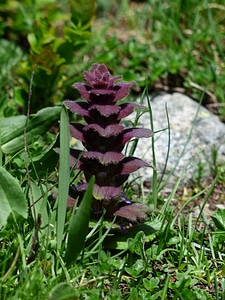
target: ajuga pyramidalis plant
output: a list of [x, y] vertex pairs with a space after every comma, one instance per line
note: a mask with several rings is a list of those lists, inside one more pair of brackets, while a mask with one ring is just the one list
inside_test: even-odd
[[135, 82], [117, 82], [122, 76], [112, 76], [104, 64], [93, 64], [90, 70], [84, 72], [86, 83], [76, 83], [73, 85], [80, 93], [84, 101], [80, 101], [76, 102], [68, 100], [64, 102], [68, 109], [73, 113], [83, 116], [86, 126], [79, 123], [71, 123], [70, 126], [71, 135], [82, 142], [85, 148], [84, 152], [73, 148], [70, 150], [71, 158], [71, 166], [75, 166], [79, 170], [83, 171], [87, 183], [81, 183], [76, 186], [72, 185], [70, 189], [70, 196], [81, 198], [88, 186], [88, 182], [93, 174], [95, 177], [95, 183], [93, 191], [92, 210], [92, 214], [96, 216], [101, 215], [104, 209], [107, 217], [118, 216], [134, 222], [144, 219], [149, 208], [141, 203], [133, 203], [127, 198], [122, 186], [127, 180], [130, 173], [135, 171], [142, 167], [146, 167], [150, 165], [139, 158], [123, 155], [122, 151], [127, 142], [134, 138], [147, 138], [152, 136], [152, 131], [144, 128], [126, 128], [120, 124], [121, 120], [133, 112], [135, 107], [143, 110], [144, 106], [133, 103], [128, 103], [118, 104], [118, 101], [128, 95], [130, 88]]

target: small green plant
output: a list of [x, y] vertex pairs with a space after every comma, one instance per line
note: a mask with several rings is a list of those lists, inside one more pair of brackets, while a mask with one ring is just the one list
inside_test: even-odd
[[0, 8], [3, 12], [3, 18], [6, 24], [7, 19], [11, 20], [11, 27], [3, 27], [1, 35], [13, 40], [20, 48], [24, 50], [23, 59], [18, 63], [14, 77], [15, 85], [13, 91], [15, 100], [19, 105], [24, 114], [27, 109], [27, 102], [29, 91], [30, 76], [35, 68], [35, 75], [33, 81], [33, 91], [31, 111], [34, 112], [44, 107], [52, 105], [63, 98], [61, 91], [63, 82], [61, 73], [65, 72], [66, 66], [73, 62], [74, 52], [83, 47], [91, 37], [91, 24], [95, 11], [95, 4], [94, 0], [88, 1], [75, 1], [71, 0], [62, 8], [60, 4], [54, 1], [49, 4], [48, 1], [44, 1], [40, 4], [36, 1], [31, 2], [27, 1], [22, 2], [16, 0], [11, 8], [10, 1], [6, 1]]
[[19, 46], [16, 46], [14, 42], [4, 39], [0, 39], [0, 62], [1, 66], [0, 75], [0, 117], [6, 117], [11, 116], [17, 114], [18, 108], [18, 104], [13, 97], [12, 92], [14, 88], [14, 81], [13, 83], [15, 69], [22, 57], [23, 53]]

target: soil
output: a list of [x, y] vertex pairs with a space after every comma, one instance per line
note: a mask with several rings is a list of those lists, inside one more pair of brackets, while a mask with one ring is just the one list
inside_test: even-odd
[[[200, 186], [193, 184], [188, 185], [183, 187], [179, 187], [173, 199], [171, 204], [177, 207], [178, 212], [184, 205], [183, 214], [187, 216], [191, 212], [193, 213], [193, 217], [198, 218], [202, 205], [205, 205], [203, 211], [204, 215], [208, 218], [218, 209], [225, 209], [225, 184], [224, 180], [218, 180], [212, 192], [208, 195], [214, 179], [214, 176], [210, 176], [202, 182]], [[205, 192], [195, 198], [193, 201], [189, 202], [190, 198], [198, 194], [199, 192], [204, 190], [205, 188]], [[169, 196], [166, 192], [162, 192], [163, 199]], [[208, 200], [204, 203], [208, 196]]]

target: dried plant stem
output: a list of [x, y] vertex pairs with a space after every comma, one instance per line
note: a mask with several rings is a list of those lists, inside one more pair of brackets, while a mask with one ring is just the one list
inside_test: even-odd
[[12, 271], [16, 264], [20, 253], [20, 247], [18, 247], [16, 254], [11, 265], [8, 270], [5, 274], [2, 279], [3, 282], [6, 280], [10, 273]]
[[27, 128], [29, 120], [30, 113], [30, 109], [32, 93], [32, 87], [33, 81], [36, 65], [35, 65], [31, 75], [29, 90], [29, 95], [28, 99], [27, 108], [26, 120], [24, 128], [24, 146], [25, 160], [27, 177], [28, 185], [30, 190], [32, 206], [33, 211], [34, 221], [36, 224], [36, 217], [35, 206], [33, 205], [34, 201], [32, 190], [32, 187], [30, 183], [29, 163], [29, 158], [27, 146]]
[[41, 215], [36, 216], [36, 211], [34, 203], [34, 199], [30, 177], [29, 166], [29, 155], [27, 145], [27, 128], [29, 120], [32, 92], [32, 87], [33, 81], [36, 65], [35, 65], [31, 75], [29, 90], [29, 95], [28, 99], [27, 108], [26, 120], [24, 128], [24, 142], [25, 162], [26, 166], [27, 180], [30, 193], [31, 201], [31, 206], [33, 211], [33, 215], [35, 227], [35, 230], [32, 238], [32, 242], [31, 249], [29, 255], [27, 259], [27, 264], [28, 264], [34, 260], [39, 250], [39, 242], [38, 233], [41, 223]]

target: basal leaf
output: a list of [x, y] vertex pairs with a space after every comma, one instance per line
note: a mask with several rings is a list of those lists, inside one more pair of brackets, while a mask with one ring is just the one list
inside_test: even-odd
[[16, 124], [17, 126], [21, 127], [21, 125], [24, 125], [26, 120], [26, 116], [22, 115], [18, 116], [14, 116], [10, 117], [0, 118], [0, 126], [2, 130], [5, 126], [6, 127], [12, 126]]
[[76, 261], [77, 258], [81, 251], [83, 250], [86, 236], [87, 235], [90, 216], [92, 199], [92, 193], [95, 180], [93, 176], [90, 181], [87, 189], [81, 202], [80, 206], [79, 206], [77, 211], [72, 217], [70, 221], [68, 237], [67, 246], [65, 256], [65, 261], [67, 265], [69, 265]]
[[[28, 146], [33, 141], [35, 136], [42, 135], [48, 131], [59, 119], [60, 114], [61, 110], [61, 107], [48, 107], [38, 111], [35, 115], [31, 115], [28, 122], [26, 139]], [[2, 149], [3, 153], [14, 153], [24, 148], [24, 123], [19, 126], [16, 130], [16, 132], [12, 131], [12, 128], [8, 127], [7, 138], [6, 138], [7, 142], [2, 144]]]
[[60, 250], [64, 232], [64, 227], [65, 223], [67, 203], [69, 189], [70, 171], [69, 142], [69, 129], [68, 114], [66, 109], [64, 105], [61, 111], [60, 122], [60, 155], [59, 176], [59, 180], [58, 184], [59, 186], [58, 190], [57, 209], [57, 249]]
[[12, 140], [19, 135], [23, 134], [26, 121], [26, 116], [16, 116], [12, 117], [0, 118], [0, 125], [1, 131], [0, 129], [1, 141], [2, 145]]
[[54, 287], [51, 291], [48, 300], [78, 300], [78, 298], [75, 294], [75, 291], [73, 287], [66, 283], [59, 283], [58, 285], [54, 286]]
[[16, 178], [15, 178], [2, 167], [0, 165], [0, 225], [4, 227], [7, 223], [8, 218], [11, 214], [14, 220], [18, 220], [18, 216], [22, 217], [26, 219], [27, 217], [28, 205], [23, 191], [18, 182]]
[[219, 230], [225, 231], [225, 210], [218, 209], [211, 217], [212, 217], [214, 223]]

